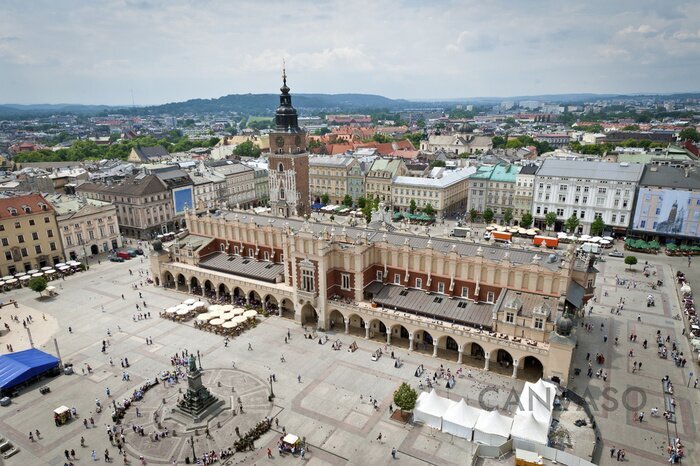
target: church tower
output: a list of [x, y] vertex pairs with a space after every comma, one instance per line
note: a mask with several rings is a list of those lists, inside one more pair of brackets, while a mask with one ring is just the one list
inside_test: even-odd
[[283, 66], [283, 85], [280, 89], [280, 102], [275, 115], [275, 128], [270, 134], [270, 153], [268, 161], [270, 204], [274, 215], [286, 217], [291, 215], [300, 216], [310, 213], [309, 178], [309, 162], [306, 144], [306, 134], [298, 125], [298, 116], [296, 110], [292, 105], [290, 89], [287, 85], [286, 70]]

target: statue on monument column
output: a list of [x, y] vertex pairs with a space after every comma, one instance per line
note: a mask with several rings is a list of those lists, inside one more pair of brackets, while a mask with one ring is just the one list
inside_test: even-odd
[[189, 358], [189, 362], [188, 371], [191, 372], [197, 372], [197, 366], [195, 356], [191, 354]]

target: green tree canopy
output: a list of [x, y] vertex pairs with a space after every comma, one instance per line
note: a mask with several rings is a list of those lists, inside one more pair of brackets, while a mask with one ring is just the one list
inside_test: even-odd
[[362, 209], [365, 207], [366, 203], [366, 198], [364, 197], [359, 197], [357, 202], [357, 206], [361, 209]]
[[328, 204], [330, 200], [328, 193], [324, 193], [320, 198], [322, 204]]
[[510, 223], [513, 219], [513, 209], [511, 208], [507, 208], [504, 213], [503, 218], [503, 219], [506, 224], [506, 225], [510, 225]]
[[491, 223], [494, 217], [494, 213], [492, 209], [491, 208], [487, 208], [483, 213], [482, 217], [483, 217], [484, 222], [488, 224]]
[[504, 137], [500, 136], [494, 136], [492, 139], [492, 143], [494, 148], [505, 148], [506, 144], [506, 140]]
[[374, 209], [372, 203], [366, 203], [365, 207], [362, 210], [363, 215], [367, 223], [371, 222], [372, 213]]
[[550, 229], [556, 222], [557, 217], [555, 212], [548, 212], [545, 216], [545, 225]]
[[380, 143], [385, 143], [392, 142], [392, 139], [389, 137], [380, 133], [375, 133], [372, 138], [373, 141]]
[[533, 222], [533, 217], [530, 212], [525, 212], [522, 216], [520, 221], [519, 224], [520, 226], [527, 229], [530, 228]]
[[474, 223], [478, 219], [479, 215], [478, 211], [474, 208], [473, 208], [469, 210], [469, 216], [470, 222]]
[[593, 222], [591, 225], [591, 234], [595, 236], [601, 236], [605, 228], [605, 224], [602, 218], [603, 217], [597, 217]]
[[687, 140], [689, 139], [695, 142], [700, 142], [700, 134], [695, 128], [691, 127], [682, 130], [679, 134], [680, 139], [683, 140]]
[[580, 223], [579, 218], [574, 214], [573, 214], [566, 220], [565, 225], [566, 229], [571, 233], [575, 233]]
[[394, 403], [400, 409], [403, 415], [403, 411], [412, 411], [415, 407], [418, 396], [416, 391], [407, 383], [404, 381], [394, 393], [393, 397]]
[[419, 149], [420, 147], [420, 142], [423, 138], [423, 134], [419, 132], [418, 133], [414, 133], [408, 134], [405, 136], [408, 140], [410, 140], [414, 147], [414, 148]]
[[422, 210], [425, 214], [429, 216], [433, 216], [435, 213], [435, 211], [431, 203], [427, 203], [423, 208]]
[[634, 256], [626, 256], [624, 259], [624, 263], [631, 269], [638, 261], [636, 257]]
[[42, 293], [47, 287], [47, 280], [42, 277], [37, 277], [30, 279], [28, 283], [28, 287], [32, 290], [38, 293]]
[[259, 156], [261, 152], [260, 148], [255, 145], [252, 141], [249, 140], [237, 145], [233, 152], [236, 155], [240, 157], [251, 157], [255, 158]]
[[409, 212], [412, 214], [414, 214], [417, 208], [417, 205], [415, 200], [413, 199], [411, 199], [409, 207]]
[[446, 166], [446, 162], [442, 160], [435, 160], [430, 164], [430, 168], [439, 167], [444, 167]]
[[352, 207], [353, 202], [352, 197], [348, 194], [346, 194], [343, 199], [342, 204], [347, 207]]

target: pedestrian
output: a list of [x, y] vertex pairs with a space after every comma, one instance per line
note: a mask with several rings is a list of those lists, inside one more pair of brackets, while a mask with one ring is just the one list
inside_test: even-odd
[[697, 377], [694, 382], [694, 388], [697, 388], [699, 379]]
[[64, 450], [64, 454], [67, 460], [70, 460], [70, 454], [68, 450], [66, 450], [68, 449]]
[[91, 455], [91, 456], [93, 460], [93, 461], [97, 461], [97, 455], [95, 450], [92, 450]]
[[267, 455], [268, 459], [272, 459], [273, 458], [272, 453], [270, 448], [267, 448]]
[[393, 412], [393, 406], [391, 403], [389, 406], [389, 411], [391, 415]]
[[639, 421], [640, 423], [643, 422], [644, 414], [643, 410], [642, 412], [639, 413]]
[[249, 341], [248, 346], [248, 350], [251, 351], [253, 350], [252, 345]]
[[299, 373], [297, 379], [298, 379], [298, 383], [301, 383], [301, 376]]
[[610, 450], [610, 457], [613, 458], [614, 454], [615, 456], [616, 450], [616, 446], [615, 448], [614, 444]]
[[31, 442], [34, 442], [35, 441], [34, 436], [32, 432], [29, 432], [29, 438]]
[[642, 363], [643, 362], [639, 362], [638, 365], [638, 370], [641, 371]]
[[108, 449], [105, 449], [104, 456], [105, 462], [110, 462], [110, 458]]
[[[76, 457], [75, 450], [73, 449], [71, 449], [70, 453], [72, 458], [75, 459]], [[84, 440], [81, 436], [81, 439], [83, 439], [83, 442], [84, 444]]]
[[291, 334], [289, 329], [288, 328], [287, 335], [288, 339], [291, 339]]
[[382, 438], [382, 434], [381, 431], [378, 435], [377, 439], [375, 439], [381, 443]]
[[392, 447], [391, 454], [392, 458], [395, 459], [396, 459], [396, 453], [397, 451], [395, 447]]

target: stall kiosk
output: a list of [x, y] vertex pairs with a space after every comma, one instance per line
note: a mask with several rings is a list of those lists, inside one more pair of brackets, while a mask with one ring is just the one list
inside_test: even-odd
[[62, 425], [68, 422], [72, 417], [70, 408], [65, 406], [61, 406], [54, 410], [54, 419], [56, 426]]

